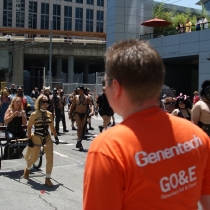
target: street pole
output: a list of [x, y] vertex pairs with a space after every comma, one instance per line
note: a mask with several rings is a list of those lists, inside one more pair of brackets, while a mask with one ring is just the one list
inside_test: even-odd
[[43, 87], [47, 86], [46, 85], [45, 82], [46, 84], [45, 75], [46, 75], [45, 71], [45, 67], [43, 67]]
[[53, 89], [52, 84], [52, 26], [53, 22], [51, 18], [50, 23], [50, 42], [49, 57], [49, 77], [48, 75], [49, 79], [48, 82], [49, 80], [49, 85], [51, 89]]

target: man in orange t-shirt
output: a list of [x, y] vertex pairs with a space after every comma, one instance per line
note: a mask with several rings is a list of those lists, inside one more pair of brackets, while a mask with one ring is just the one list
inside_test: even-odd
[[123, 122], [99, 135], [92, 143], [88, 153], [85, 169], [84, 179], [83, 210], [130, 210], [145, 209], [149, 210], [162, 209], [197, 210], [198, 200], [204, 209], [210, 209], [210, 144], [209, 137], [200, 128], [188, 121], [168, 114], [159, 107], [159, 94], [164, 81], [165, 71], [162, 60], [157, 52], [147, 43], [137, 40], [129, 40], [114, 44], [108, 51], [106, 55], [105, 85], [107, 97], [111, 106], [115, 112], [123, 117]]

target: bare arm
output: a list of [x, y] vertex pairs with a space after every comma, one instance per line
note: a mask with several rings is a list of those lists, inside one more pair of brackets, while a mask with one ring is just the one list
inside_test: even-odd
[[22, 110], [21, 114], [22, 116], [22, 125], [25, 125], [23, 126], [27, 125], [27, 119], [25, 110]]
[[13, 112], [10, 108], [8, 108], [4, 116], [4, 120], [5, 124], [8, 124], [14, 117], [18, 116], [19, 111], [18, 113], [18, 111]]
[[200, 204], [202, 205], [202, 209], [205, 210], [209, 210], [210, 208], [210, 195], [201, 195], [200, 200]]
[[73, 113], [72, 112], [75, 106], [76, 102], [76, 97], [74, 97], [72, 101], [72, 103], [69, 109], [69, 113]]
[[191, 120], [194, 124], [198, 125], [198, 124], [200, 117], [200, 105], [199, 104], [195, 104], [192, 109], [191, 112]]

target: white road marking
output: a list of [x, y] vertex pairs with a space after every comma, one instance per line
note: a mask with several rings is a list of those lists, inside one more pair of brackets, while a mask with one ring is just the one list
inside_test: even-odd
[[72, 146], [76, 144], [74, 144], [66, 144], [66, 146]]
[[62, 157], [70, 158], [67, 156], [62, 154], [55, 151], [54, 152], [54, 153]]

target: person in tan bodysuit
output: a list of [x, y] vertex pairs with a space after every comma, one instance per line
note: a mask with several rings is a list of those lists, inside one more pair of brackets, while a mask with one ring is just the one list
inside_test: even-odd
[[88, 106], [86, 105], [90, 105], [91, 107], [91, 111], [89, 115], [92, 116], [94, 113], [94, 109], [89, 97], [85, 95], [84, 94], [84, 88], [85, 87], [81, 86], [77, 89], [78, 91], [78, 95], [77, 95], [73, 98], [72, 103], [69, 110], [69, 114], [70, 120], [72, 116], [72, 112], [74, 109], [75, 107], [75, 116], [77, 127], [77, 134], [78, 138], [76, 146], [77, 149], [78, 147], [81, 152], [83, 150], [82, 141], [83, 130], [85, 123], [87, 119], [87, 112]]
[[[58, 139], [56, 131], [53, 124], [53, 116], [51, 112], [47, 111], [48, 102], [48, 98], [44, 95], [40, 95], [36, 101], [35, 106], [36, 111], [34, 111], [31, 115], [29, 119], [27, 128], [28, 136], [28, 145], [26, 153], [24, 157], [26, 161], [26, 167], [25, 167], [23, 176], [25, 179], [29, 179], [29, 175], [31, 166], [35, 163], [38, 158], [41, 146], [41, 144], [44, 148], [46, 159], [46, 175], [45, 184], [49, 187], [53, 187], [53, 184], [50, 179], [53, 166], [53, 142], [51, 138], [51, 136], [49, 132], [49, 127], [55, 138], [55, 144], [59, 144], [59, 139]], [[33, 134], [31, 131], [33, 125], [34, 126], [34, 130]]]
[[191, 111], [191, 119], [193, 123], [197, 125], [201, 128], [206, 132], [209, 137], [210, 135], [210, 97], [210, 80], [205, 80], [207, 81], [204, 81], [201, 87], [202, 87], [200, 94], [202, 98], [202, 100], [198, 101], [193, 107]]

